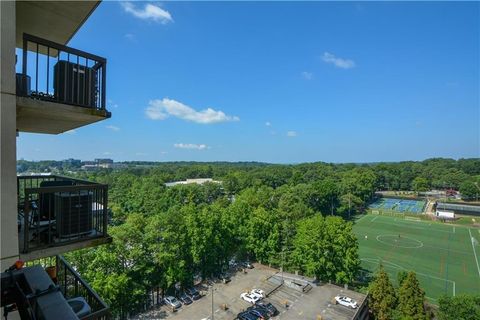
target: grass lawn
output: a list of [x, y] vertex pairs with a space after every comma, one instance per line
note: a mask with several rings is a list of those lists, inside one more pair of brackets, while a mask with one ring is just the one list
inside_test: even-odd
[[455, 224], [464, 225], [472, 225], [480, 223], [480, 217], [462, 216], [461, 216], [454, 222]]
[[452, 296], [461, 293], [480, 293], [480, 229], [445, 224], [431, 221], [419, 220], [409, 217], [396, 217], [371, 214], [362, 216], [355, 222], [354, 229], [359, 241], [362, 267], [369, 274], [376, 271], [381, 262], [395, 285], [398, 271], [403, 270], [411, 270], [415, 271], [428, 300], [433, 303], [437, 303], [437, 299], [444, 294]]

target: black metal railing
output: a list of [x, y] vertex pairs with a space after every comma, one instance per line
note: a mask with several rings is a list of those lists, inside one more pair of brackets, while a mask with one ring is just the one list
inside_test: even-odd
[[60, 289], [67, 300], [72, 298], [83, 297], [90, 307], [92, 312], [89, 314], [81, 318], [82, 320], [95, 319], [109, 319], [109, 308], [98, 295], [89, 285], [69, 264], [64, 257], [56, 255], [56, 271], [57, 283], [60, 287]]
[[76, 242], [108, 237], [107, 231], [108, 217], [108, 186], [87, 181], [54, 175], [44, 176], [17, 176], [18, 194], [19, 236], [21, 253], [26, 253], [47, 247], [60, 246]]
[[83, 320], [97, 319], [102, 320], [111, 318], [110, 317], [109, 307], [90, 286], [73, 268], [65, 259], [63, 256], [58, 255], [34, 260], [26, 262], [26, 267], [31, 266], [40, 265], [48, 272], [55, 284], [59, 286], [61, 292], [67, 300], [74, 299], [79, 297], [83, 298], [92, 311], [87, 315], [80, 317]]
[[17, 95], [29, 97], [36, 99], [62, 103], [102, 110], [106, 110], [106, 59], [89, 53], [24, 33], [23, 38], [22, 63], [17, 70]]

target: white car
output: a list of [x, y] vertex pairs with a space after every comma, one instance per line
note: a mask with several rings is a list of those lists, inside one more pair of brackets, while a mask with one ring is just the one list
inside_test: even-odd
[[337, 303], [344, 306], [349, 307], [353, 309], [356, 309], [358, 306], [356, 301], [348, 297], [344, 296], [336, 296], [335, 299]]
[[242, 293], [240, 296], [240, 298], [252, 304], [254, 304], [260, 300], [262, 299], [259, 296], [253, 295], [249, 293]]
[[261, 299], [265, 298], [265, 292], [263, 290], [259, 289], [253, 289], [252, 291], [251, 289], [250, 295], [259, 297]]

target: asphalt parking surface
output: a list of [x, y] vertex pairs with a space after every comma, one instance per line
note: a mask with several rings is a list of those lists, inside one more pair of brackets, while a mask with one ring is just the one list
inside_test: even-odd
[[133, 319], [164, 319], [189, 320], [234, 320], [237, 314], [247, 309], [251, 304], [241, 299], [239, 294], [257, 288], [261, 289], [268, 293], [275, 289], [264, 301], [272, 303], [278, 310], [279, 314], [271, 319], [276, 320], [293, 319], [319, 319], [319, 315], [324, 320], [344, 320], [352, 319], [356, 310], [351, 309], [334, 303], [334, 297], [339, 294], [345, 294], [355, 299], [360, 305], [363, 301], [364, 295], [332, 285], [313, 286], [309, 292], [301, 292], [284, 285], [280, 286], [266, 280], [275, 274], [279, 277], [278, 270], [256, 264], [254, 269], [247, 270], [247, 273], [239, 272], [232, 274], [231, 280], [228, 284], [218, 283], [213, 284], [214, 293], [212, 305], [212, 286], [204, 285], [197, 287], [202, 294], [202, 298], [189, 305], [184, 305], [173, 313], [168, 307], [164, 306], [152, 310], [137, 316]]

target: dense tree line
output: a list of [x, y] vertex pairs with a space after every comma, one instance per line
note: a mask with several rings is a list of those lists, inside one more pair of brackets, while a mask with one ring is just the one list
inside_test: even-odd
[[[362, 169], [371, 171], [374, 175], [375, 189], [380, 190], [413, 190], [420, 191], [431, 188], [438, 189], [452, 188], [458, 190], [464, 182], [472, 182], [464, 186], [470, 193], [472, 197], [479, 190], [473, 186], [473, 182], [480, 183], [480, 158], [453, 160], [455, 159], [434, 158], [418, 162], [410, 161], [391, 163], [343, 164], [332, 164], [319, 162], [294, 165], [280, 165], [252, 162], [229, 163], [225, 162], [198, 163], [194, 162], [122, 162], [127, 171], [134, 175], [154, 175], [165, 181], [183, 180], [189, 178], [213, 178], [224, 181], [227, 191], [234, 193], [247, 187], [265, 185], [275, 188], [285, 184], [311, 183], [329, 177], [337, 178], [346, 172]], [[33, 172], [54, 171], [60, 173], [66, 173], [70, 170], [78, 169], [70, 160], [58, 161], [45, 161], [35, 162], [23, 160], [17, 162], [19, 172]], [[95, 173], [99, 175], [109, 175], [113, 169], [108, 169]]]

